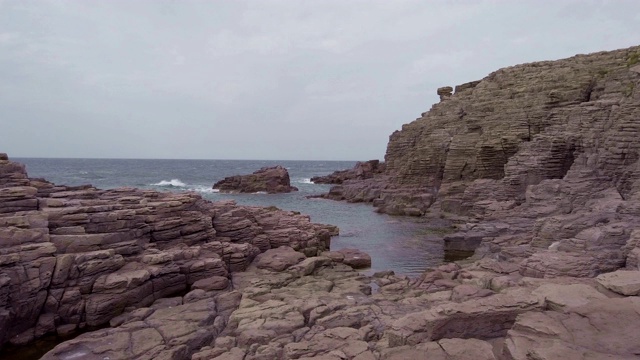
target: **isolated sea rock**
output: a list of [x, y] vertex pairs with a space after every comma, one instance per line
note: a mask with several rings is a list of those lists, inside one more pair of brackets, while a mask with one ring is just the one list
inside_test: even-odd
[[277, 193], [286, 193], [299, 190], [295, 187], [291, 186], [289, 174], [286, 168], [279, 166], [264, 167], [251, 174], [245, 175], [237, 175], [225, 178], [217, 182], [213, 185], [213, 189], [217, 189], [223, 192], [231, 192], [250, 193], [265, 192], [270, 194]]

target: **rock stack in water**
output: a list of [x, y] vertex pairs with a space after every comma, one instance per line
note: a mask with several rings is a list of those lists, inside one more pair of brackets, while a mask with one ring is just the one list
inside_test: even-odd
[[251, 174], [245, 175], [237, 175], [225, 178], [217, 182], [213, 185], [213, 189], [217, 189], [223, 192], [253, 193], [264, 192], [271, 194], [276, 193], [286, 193], [299, 190], [295, 187], [291, 186], [289, 174], [286, 168], [279, 166], [264, 167]]

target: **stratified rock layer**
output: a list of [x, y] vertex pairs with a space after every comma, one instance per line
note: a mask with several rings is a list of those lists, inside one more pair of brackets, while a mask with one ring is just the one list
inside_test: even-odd
[[355, 179], [360, 180], [368, 179], [374, 177], [375, 175], [384, 173], [385, 169], [385, 165], [378, 160], [371, 160], [364, 162], [357, 162], [355, 166], [352, 169], [335, 171], [334, 173], [324, 176], [311, 177], [310, 181], [317, 184], [341, 184], [346, 181]]
[[273, 167], [265, 167], [258, 170], [251, 174], [245, 175], [237, 175], [225, 178], [217, 182], [213, 185], [213, 189], [217, 189], [223, 192], [230, 192], [251, 193], [264, 192], [272, 194], [275, 193], [286, 193], [299, 190], [295, 187], [291, 186], [289, 174], [286, 168], [278, 165]]
[[259, 253], [287, 244], [298, 256], [315, 255], [329, 249], [330, 236], [337, 232], [336, 227], [311, 224], [308, 217], [272, 208], [238, 206], [231, 202], [210, 203], [194, 193], [167, 193], [129, 188], [101, 190], [89, 186], [77, 187], [58, 186], [40, 179], [28, 179], [23, 165], [0, 159], [0, 344], [10, 341], [15, 344], [27, 343], [48, 333], [68, 333], [77, 328], [103, 325], [125, 311], [149, 305], [162, 298], [187, 291], [195, 284], [195, 288], [223, 289], [227, 286], [229, 273], [244, 270]]
[[452, 96], [448, 88], [438, 89], [442, 101], [420, 117], [392, 134], [387, 147], [385, 173], [365, 180], [349, 180], [329, 190], [328, 198], [372, 202], [378, 211], [392, 214], [422, 216], [447, 216], [460, 221], [459, 232], [445, 236], [445, 250], [454, 253], [475, 252], [477, 258], [488, 257], [509, 260], [526, 276], [543, 277], [569, 276], [590, 277], [624, 267], [638, 270], [640, 256], [640, 236], [636, 227], [640, 220], [640, 95], [640, 46], [626, 49], [576, 56], [567, 59], [519, 65], [498, 70], [481, 80], [457, 86]]
[[419, 118], [392, 134], [387, 147], [385, 176], [376, 180], [348, 182], [338, 189], [344, 198], [359, 201], [373, 201], [380, 211], [392, 214], [404, 214], [418, 209], [424, 214], [433, 204], [439, 210], [468, 214], [485, 213], [490, 207], [486, 200], [497, 202], [513, 201], [517, 204], [525, 202], [527, 188], [547, 180], [568, 178], [577, 181], [607, 185], [618, 190], [624, 198], [635, 193], [637, 176], [634, 176], [638, 158], [638, 125], [640, 68], [635, 63], [640, 47], [578, 56], [564, 60], [532, 63], [500, 69], [481, 80], [457, 86], [452, 96], [449, 88], [437, 89], [442, 100]]

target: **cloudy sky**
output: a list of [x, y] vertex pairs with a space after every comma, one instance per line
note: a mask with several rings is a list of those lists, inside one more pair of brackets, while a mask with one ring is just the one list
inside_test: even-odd
[[500, 67], [640, 44], [640, 1], [533, 0], [509, 1], [346, 0], [162, 1], [21, 1], [0, 0], [0, 151], [15, 157], [53, 157], [362, 160], [384, 157], [388, 136], [437, 102], [436, 88], [479, 79]]

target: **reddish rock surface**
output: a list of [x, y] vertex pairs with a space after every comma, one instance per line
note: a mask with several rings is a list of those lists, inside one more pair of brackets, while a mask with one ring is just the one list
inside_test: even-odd
[[213, 189], [218, 189], [223, 192], [230, 192], [251, 193], [264, 192], [272, 194], [275, 193], [286, 193], [299, 190], [295, 187], [291, 186], [290, 179], [287, 169], [279, 165], [272, 167], [265, 167], [258, 170], [251, 174], [245, 175], [237, 175], [225, 178], [217, 182], [213, 185]]
[[237, 206], [232, 203], [210, 203], [193, 194], [171, 194], [131, 189], [100, 190], [89, 187], [68, 188], [28, 178], [21, 165], [0, 159], [0, 333], [3, 340], [21, 344], [48, 332], [69, 333], [76, 327], [107, 322], [113, 327], [86, 333], [51, 350], [43, 359], [93, 358], [202, 360], [207, 359], [316, 359], [381, 360], [417, 358], [472, 360], [637, 359], [639, 354], [640, 306], [638, 281], [640, 250], [638, 182], [640, 97], [640, 46], [557, 61], [520, 65], [494, 72], [482, 80], [439, 90], [442, 101], [422, 117], [391, 136], [384, 174], [361, 180], [346, 180], [332, 193], [352, 201], [372, 201], [381, 212], [409, 215], [441, 215], [455, 220], [457, 232], [445, 236], [445, 249], [476, 252], [473, 258], [457, 264], [443, 264], [413, 279], [384, 270], [369, 278], [346, 264], [354, 253], [326, 251], [332, 228], [309, 223], [308, 218], [279, 210]]
[[0, 344], [9, 341], [16, 344], [27, 343], [47, 333], [68, 332], [71, 327], [100, 326], [126, 311], [150, 305], [159, 299], [189, 290], [193, 284], [205, 289], [225, 288], [224, 280], [231, 272], [244, 270], [259, 253], [285, 245], [313, 256], [328, 249], [331, 235], [337, 232], [335, 227], [310, 223], [309, 217], [271, 208], [239, 206], [232, 202], [211, 203], [192, 193], [172, 193], [126, 188], [100, 190], [90, 186], [76, 187], [58, 186], [40, 179], [29, 179], [22, 164], [0, 159], [0, 301]]
[[356, 179], [360, 180], [372, 178], [375, 175], [384, 173], [385, 165], [378, 160], [371, 160], [364, 162], [357, 162], [353, 169], [335, 171], [334, 173], [324, 176], [311, 177], [310, 181], [317, 184], [341, 184], [346, 181]]

